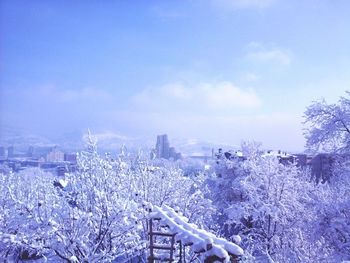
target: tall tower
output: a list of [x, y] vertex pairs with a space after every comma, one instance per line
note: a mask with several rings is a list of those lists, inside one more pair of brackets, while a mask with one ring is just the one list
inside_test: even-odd
[[159, 158], [163, 158], [167, 159], [170, 157], [169, 148], [169, 143], [168, 138], [166, 134], [162, 135], [158, 135], [157, 137], [156, 150], [156, 157]]

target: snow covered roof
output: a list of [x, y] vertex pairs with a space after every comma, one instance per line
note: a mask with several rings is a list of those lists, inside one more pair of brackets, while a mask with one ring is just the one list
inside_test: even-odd
[[262, 157], [273, 156], [279, 157], [281, 158], [285, 158], [294, 157], [294, 156], [284, 151], [283, 151], [267, 150], [269, 151], [265, 151], [262, 155]]
[[175, 210], [168, 206], [164, 205], [163, 207], [154, 206], [152, 211], [150, 214], [150, 218], [159, 219], [161, 224], [165, 226], [168, 226], [171, 232], [176, 235], [175, 237], [177, 241], [181, 241], [184, 245], [190, 245], [195, 252], [204, 253], [204, 256], [207, 257], [216, 256], [226, 262], [230, 262], [230, 255], [238, 256], [243, 255], [243, 249], [237, 245], [241, 241], [239, 236], [234, 237], [237, 244], [230, 242], [225, 239], [216, 237], [215, 235], [209, 232], [202, 229], [199, 229], [196, 225], [189, 223], [187, 218], [178, 214]]

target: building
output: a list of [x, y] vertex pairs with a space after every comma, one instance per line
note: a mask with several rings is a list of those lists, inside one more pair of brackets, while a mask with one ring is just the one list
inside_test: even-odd
[[156, 157], [159, 158], [169, 159], [170, 154], [170, 150], [168, 138], [166, 134], [162, 135], [158, 135], [157, 137], [156, 148]]
[[72, 163], [76, 163], [77, 161], [77, 154], [75, 153], [65, 153], [64, 156], [64, 161]]
[[160, 158], [176, 160], [181, 159], [181, 154], [176, 152], [175, 148], [170, 146], [167, 135], [165, 134], [163, 135], [158, 135], [156, 144], [155, 153], [156, 158]]
[[321, 182], [323, 183], [329, 181], [330, 178], [332, 174], [333, 165], [334, 165], [336, 157], [334, 154], [320, 153], [322, 154], [318, 154], [312, 158], [311, 162], [311, 166], [312, 178], [317, 182]]
[[294, 154], [296, 163], [298, 167], [306, 167], [308, 163], [308, 156], [305, 154]]
[[169, 158], [174, 158], [174, 160], [176, 156], [176, 152], [174, 147], [170, 147], [169, 150]]
[[53, 150], [46, 155], [46, 161], [49, 162], [63, 162], [64, 160], [64, 153], [60, 151], [55, 148]]

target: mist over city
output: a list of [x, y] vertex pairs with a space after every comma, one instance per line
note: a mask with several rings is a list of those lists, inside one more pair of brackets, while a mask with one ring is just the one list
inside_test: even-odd
[[205, 262], [260, 262], [264, 263], [293, 262], [350, 262], [350, 2], [323, 0], [296, 1], [288, 0], [78, 1], [47, 1], [1, 0], [0, 5], [0, 260], [7, 262]]

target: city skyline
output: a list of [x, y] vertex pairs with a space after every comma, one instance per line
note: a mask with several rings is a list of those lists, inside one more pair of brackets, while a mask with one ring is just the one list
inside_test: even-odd
[[350, 33], [348, 29], [350, 2], [343, 1], [314, 0], [310, 1], [272, 0], [165, 1], [125, 2], [52, 2], [34, 1], [16, 1], [1, 1], [0, 46], [1, 63], [0, 68], [0, 138], [6, 127], [49, 138], [55, 138], [68, 133], [86, 131], [89, 127], [93, 133], [125, 137], [154, 137], [158, 134], [168, 134], [173, 138], [194, 138], [220, 144], [239, 145], [242, 140], [255, 140], [263, 143], [264, 148], [281, 149], [292, 151], [304, 151], [305, 140], [303, 136], [302, 114], [312, 101], [324, 98], [329, 102], [336, 102], [339, 97], [344, 95], [350, 84]]

